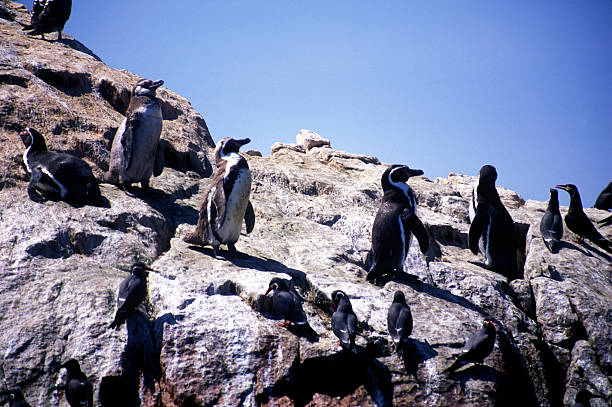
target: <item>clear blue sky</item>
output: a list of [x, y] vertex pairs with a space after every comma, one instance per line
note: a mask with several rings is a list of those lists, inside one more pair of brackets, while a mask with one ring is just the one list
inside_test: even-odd
[[[423, 170], [430, 179], [453, 172], [476, 175], [483, 163], [498, 167], [498, 184], [517, 190], [526, 199], [548, 200], [548, 188], [558, 183], [574, 183], [579, 187], [585, 206], [591, 206], [601, 189], [612, 179], [612, 0], [474, 1], [198, 1], [75, 1], [65, 31], [80, 40], [110, 66], [134, 72], [144, 77], [164, 79], [167, 87], [188, 98], [205, 119], [215, 141], [223, 137], [251, 137], [251, 146], [267, 155], [272, 142], [294, 142], [298, 129], [309, 128], [330, 139], [333, 148], [376, 156], [387, 163], [404, 163]], [[567, 193], [560, 192], [561, 204], [568, 204]]]

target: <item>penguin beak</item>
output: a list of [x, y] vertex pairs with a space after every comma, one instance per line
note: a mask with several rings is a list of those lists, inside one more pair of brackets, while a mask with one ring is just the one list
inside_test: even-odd
[[251, 140], [248, 138], [244, 138], [246, 139], [239, 139], [235, 140], [236, 144], [239, 144], [237, 145], [242, 146], [246, 144], [250, 143]]
[[164, 81], [162, 80], [158, 80], [151, 83], [153, 84], [150, 86], [150, 88], [155, 90], [156, 89], [164, 84]]

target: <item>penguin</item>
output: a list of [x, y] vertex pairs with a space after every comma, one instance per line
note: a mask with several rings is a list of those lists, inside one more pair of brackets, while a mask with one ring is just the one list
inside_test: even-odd
[[93, 407], [93, 388], [92, 384], [81, 370], [78, 360], [71, 359], [62, 365], [62, 368], [65, 368], [67, 372], [67, 382], [65, 386], [65, 393], [66, 399], [71, 407]]
[[423, 175], [423, 170], [412, 169], [404, 165], [392, 165], [383, 174], [381, 178], [383, 193], [382, 203], [376, 215], [372, 229], [372, 264], [366, 277], [367, 281], [373, 281], [385, 274], [390, 275], [403, 271], [404, 263], [409, 247], [412, 234], [416, 236], [422, 253], [426, 252], [429, 246], [429, 239], [426, 229], [416, 214], [416, 199], [412, 190], [406, 182], [411, 176]]
[[479, 249], [485, 254], [486, 260], [485, 267], [506, 276], [511, 279], [519, 278], [517, 260], [517, 246], [515, 238], [514, 223], [509, 213], [502, 203], [495, 186], [497, 175], [496, 168], [490, 165], [485, 165], [480, 169], [478, 182], [472, 194], [471, 211], [471, 223], [468, 234], [469, 248], [477, 256]]
[[94, 176], [91, 168], [85, 161], [78, 157], [69, 154], [47, 150], [45, 139], [37, 130], [29, 127], [19, 134], [26, 148], [23, 154], [23, 162], [27, 172], [31, 177], [27, 190], [30, 198], [36, 202], [42, 202], [49, 197], [56, 198], [69, 202], [83, 202], [95, 205], [102, 205], [102, 198], [97, 180]]
[[547, 208], [541, 220], [540, 227], [542, 238], [547, 248], [554, 254], [558, 252], [563, 233], [563, 223], [559, 209], [558, 192], [555, 188], [550, 188], [550, 196]]
[[163, 80], [152, 81], [148, 79], [141, 79], [132, 89], [130, 101], [125, 118], [115, 134], [111, 148], [110, 167], [106, 179], [111, 183], [118, 183], [130, 195], [127, 189], [134, 183], [139, 182], [143, 190], [148, 189], [151, 176], [158, 176], [162, 173], [164, 165], [163, 149], [160, 140], [163, 119], [161, 105], [156, 96], [156, 90], [164, 84]]
[[349, 299], [343, 291], [339, 290], [335, 290], [332, 294], [332, 305], [334, 310], [331, 322], [332, 326], [332, 330], [336, 336], [340, 339], [340, 344], [344, 350], [354, 350], [355, 346], [355, 339], [357, 331], [357, 319], [355, 313], [354, 313]]
[[584, 213], [578, 189], [574, 184], [565, 184], [563, 185], [557, 185], [556, 188], [566, 190], [570, 197], [570, 202], [568, 211], [564, 218], [566, 224], [569, 230], [579, 236], [579, 240], [578, 243], [582, 243], [585, 238], [591, 241], [604, 250], [612, 254], [612, 242], [609, 241], [597, 231], [595, 227], [585, 213]]
[[196, 228], [182, 239], [187, 243], [201, 245], [212, 245], [215, 258], [218, 253], [218, 249], [221, 244], [226, 244], [232, 254], [237, 253], [235, 245], [240, 235], [243, 218], [246, 225], [246, 232], [249, 233], [253, 230], [255, 222], [255, 214], [249, 199], [251, 186], [251, 175], [247, 161], [238, 152], [240, 147], [250, 142], [248, 138], [238, 140], [231, 138], [223, 138], [215, 148], [215, 157], [216, 169], [210, 183], [205, 191]]
[[70, 16], [71, 12], [72, 0], [34, 0], [32, 7], [30, 24], [23, 27], [22, 31], [28, 31], [29, 35], [40, 35], [44, 41], [44, 34], [57, 30], [58, 34], [58, 41], [62, 39], [61, 34], [64, 27]]
[[388, 311], [387, 320], [389, 334], [398, 349], [402, 343], [406, 343], [413, 329], [413, 320], [410, 308], [406, 303], [405, 297], [403, 291], [397, 290], [394, 295], [393, 301]]
[[612, 181], [599, 194], [593, 207], [598, 209], [605, 210], [612, 210]]
[[128, 314], [136, 309], [145, 299], [147, 295], [147, 270], [151, 271], [155, 271], [141, 262], [136, 262], [131, 268], [131, 274], [122, 281], [119, 288], [117, 303], [117, 310], [114, 319], [108, 328], [118, 330], [125, 320]]
[[482, 327], [474, 334], [472, 335], [464, 346], [462, 352], [452, 364], [452, 365], [443, 371], [445, 373], [453, 371], [463, 366], [468, 363], [475, 363], [482, 364], [484, 359], [492, 352], [495, 342], [496, 331], [494, 322], [490, 318], [486, 318], [483, 323]]
[[271, 279], [268, 288], [264, 295], [265, 298], [272, 290], [272, 312], [280, 316], [285, 320], [278, 326], [285, 327], [293, 325], [300, 327], [305, 336], [311, 340], [315, 340], [318, 335], [308, 323], [307, 318], [302, 306], [302, 301], [298, 294], [289, 288], [288, 281], [277, 277]]
[[14, 390], [9, 390], [5, 391], [5, 395], [6, 394], [8, 399], [9, 407], [31, 407], [30, 405], [25, 399], [21, 391], [16, 389], [12, 389]]

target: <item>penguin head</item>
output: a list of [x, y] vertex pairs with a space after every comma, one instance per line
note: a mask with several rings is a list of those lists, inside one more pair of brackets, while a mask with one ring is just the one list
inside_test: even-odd
[[19, 134], [26, 148], [32, 147], [32, 150], [37, 151], [47, 151], [47, 148], [45, 140], [41, 133], [36, 130], [32, 128], [27, 127], [24, 131]]
[[395, 303], [399, 303], [406, 304], [406, 302], [405, 297], [403, 292], [399, 290], [397, 290], [394, 295], [393, 302]]
[[276, 277], [275, 277], [271, 279], [268, 289], [263, 296], [267, 296], [269, 292], [274, 290], [274, 291], [278, 290], [283, 291], [289, 291], [289, 287], [286, 280]]
[[131, 270], [131, 274], [132, 274], [142, 279], [146, 279], [146, 277], [148, 273], [148, 271], [157, 271], [140, 262], [137, 262], [132, 265]]
[[224, 138], [220, 140], [215, 149], [215, 159], [217, 160], [222, 159], [232, 153], [238, 153], [239, 149], [244, 145], [249, 143], [251, 141], [249, 138], [241, 139], [228, 138]]
[[495, 182], [497, 178], [497, 173], [495, 167], [491, 165], [485, 165], [480, 169], [479, 174], [479, 186], [482, 182], [484, 184], [491, 185], [495, 185]]
[[66, 369], [68, 373], [69, 377], [73, 377], [77, 375], [77, 374], [81, 372], [81, 370], [79, 362], [75, 359], [70, 359], [61, 366], [61, 367]]
[[397, 185], [401, 183], [405, 183], [410, 177], [415, 176], [423, 175], [425, 173], [419, 169], [412, 169], [405, 165], [394, 164], [386, 170], [383, 174], [381, 178], [381, 183], [384, 190], [382, 191], [392, 189], [394, 185]]
[[132, 96], [144, 96], [155, 97], [155, 95], [157, 88], [164, 84], [163, 80], [152, 81], [148, 79], [139, 80], [132, 90]]

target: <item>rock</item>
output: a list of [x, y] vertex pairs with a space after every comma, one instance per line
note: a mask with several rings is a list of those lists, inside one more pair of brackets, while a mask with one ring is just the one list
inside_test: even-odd
[[274, 154], [282, 150], [286, 149], [302, 153], [305, 153], [305, 149], [303, 147], [296, 144], [290, 144], [278, 142], [275, 142], [271, 147], [271, 154]]
[[258, 157], [262, 157], [262, 153], [260, 151], [251, 149], [247, 149], [249, 150], [244, 151], [244, 153], [250, 156]]
[[[524, 265], [523, 278], [510, 281], [471, 262], [483, 259], [467, 249], [468, 205], [475, 176], [453, 174], [433, 182], [422, 176], [408, 180], [417, 195], [419, 215], [430, 235], [430, 249], [423, 255], [412, 242], [403, 274], [381, 288], [365, 282], [372, 224], [382, 196], [380, 178], [386, 167], [375, 158], [319, 147], [277, 144], [269, 158], [246, 155], [253, 177], [251, 199], [256, 215], [255, 229], [236, 243], [241, 256], [230, 256], [225, 250], [214, 260], [211, 249], [189, 246], [181, 238], [196, 222], [208, 178], [202, 179], [198, 172], [168, 168], [151, 182], [152, 190], [130, 197], [112, 185], [100, 185], [109, 207], [74, 207], [62, 202], [34, 203], [27, 198], [25, 174], [19, 166], [22, 149], [14, 140], [16, 117], [38, 118], [50, 134], [60, 120], [61, 132], [50, 136], [56, 150], [71, 150], [77, 145], [98, 146], [82, 150], [82, 155], [102, 170], [109, 142], [110, 122], [119, 121], [132, 74], [112, 70], [90, 55], [73, 48], [78, 42], [48, 43], [23, 37], [17, 24], [2, 18], [1, 69], [0, 82], [2, 133], [0, 155], [5, 183], [0, 191], [0, 353], [9, 387], [21, 386], [33, 406], [67, 406], [54, 388], [62, 361], [75, 357], [93, 382], [97, 406], [118, 406], [116, 394], [125, 394], [133, 405], [151, 406], [240, 405], [284, 406], [325, 405], [480, 405], [567, 405], [582, 387], [600, 396], [592, 405], [612, 404], [610, 337], [611, 332], [612, 264], [608, 256], [591, 245], [576, 245], [566, 238], [558, 255], [548, 252], [538, 232], [546, 202], [523, 201], [516, 192], [497, 187], [517, 226]], [[282, 328], [266, 311], [264, 294], [273, 276], [292, 280], [319, 341], [309, 341], [292, 328]], [[159, 271], [149, 273], [149, 298], [118, 332], [106, 329], [115, 312], [116, 291], [130, 265], [140, 259]], [[356, 355], [340, 353], [330, 326], [331, 292], [340, 288], [349, 295], [360, 324]], [[498, 328], [496, 347], [482, 366], [468, 366], [451, 375], [442, 374], [486, 316], [493, 317]], [[405, 355], [396, 353], [387, 334], [386, 312], [397, 289], [404, 291], [414, 319], [414, 330]], [[45, 85], [25, 65], [58, 67], [65, 51], [75, 60], [62, 66], [56, 85]], [[208, 136], [181, 150], [180, 132], [165, 139], [176, 151], [209, 157]], [[26, 21], [24, 8], [8, 2], [6, 8], [17, 21]], [[169, 105], [188, 107], [188, 102], [164, 89]], [[67, 97], [61, 89], [86, 89], [89, 82], [93, 90]], [[603, 217], [604, 211], [585, 209], [594, 220]], [[40, 110], [31, 104], [31, 94], [41, 98]], [[186, 109], [176, 119], [200, 116]], [[69, 111], [80, 112], [79, 120], [68, 119]], [[610, 239], [612, 225], [600, 229]], [[102, 110], [83, 108], [88, 102]], [[95, 70], [79, 70], [82, 64]]]
[[300, 146], [306, 151], [310, 150], [311, 148], [316, 147], [326, 146], [330, 147], [330, 141], [321, 137], [320, 135], [310, 130], [301, 129], [296, 136], [296, 143]]

